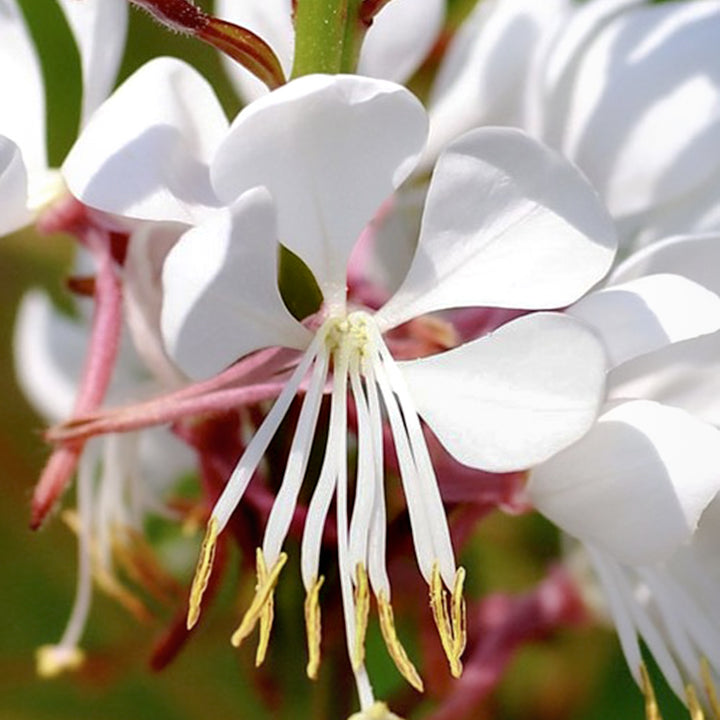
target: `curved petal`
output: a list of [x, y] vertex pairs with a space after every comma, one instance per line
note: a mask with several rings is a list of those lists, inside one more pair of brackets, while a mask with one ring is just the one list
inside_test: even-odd
[[13, 347], [15, 355], [15, 369], [18, 382], [29, 402], [48, 422], [57, 422], [69, 417], [74, 404], [78, 378], [83, 362], [88, 333], [83, 326], [62, 315], [54, 308], [51, 300], [43, 291], [33, 290], [24, 295], [20, 304], [15, 324]]
[[264, 347], [277, 345], [305, 349], [310, 335], [287, 311], [280, 296], [277, 284], [277, 242], [272, 202], [264, 189], [258, 188], [243, 195], [231, 208], [219, 210], [206, 222], [183, 235], [167, 256], [163, 270], [164, 301], [161, 318], [161, 326], [169, 354], [188, 375], [195, 378], [211, 376], [249, 352]]
[[641, 277], [623, 284], [613, 285], [590, 294], [569, 308], [567, 312], [589, 324], [602, 339], [611, 368], [635, 357], [687, 339], [714, 332], [720, 329], [720, 298], [702, 286], [678, 275], [660, 274]]
[[26, 166], [30, 173], [47, 169], [45, 126], [45, 97], [43, 77], [35, 48], [16, 0], [0, 0], [0, 96], [3, 100], [0, 116], [0, 134], [12, 139], [21, 149]]
[[20, 150], [10, 139], [0, 136], [0, 236], [8, 234], [17, 230], [30, 223], [32, 219], [32, 214], [28, 208], [28, 180], [26, 170]]
[[567, 532], [608, 552], [621, 562], [632, 564], [650, 564], [669, 557], [673, 551], [690, 540], [702, 512], [720, 488], [720, 431], [680, 410], [645, 401], [625, 402], [604, 413], [590, 432], [577, 443], [533, 470], [528, 487], [531, 497], [539, 510]]
[[491, 2], [486, 1], [479, 3], [451, 42], [438, 72], [430, 98], [430, 135], [424, 159], [431, 163], [447, 144], [462, 133], [480, 125], [522, 125], [524, 95], [538, 51], [560, 22], [565, 20], [572, 7], [569, 0], [502, 0]]
[[613, 224], [593, 190], [576, 169], [558, 155], [517, 130], [496, 128], [474, 130], [453, 143], [438, 161], [428, 194], [417, 251], [404, 283], [379, 314], [388, 328], [427, 312], [450, 308], [485, 306], [530, 309], [551, 309], [570, 304], [606, 274], [614, 255], [616, 243]]
[[[244, 0], [240, 3], [235, 0], [215, 0], [215, 11], [217, 16], [252, 31], [269, 44], [277, 56], [287, 77], [289, 77], [292, 67], [294, 47], [294, 31], [292, 21], [292, 0]], [[241, 98], [248, 103], [268, 93], [267, 87], [251, 73], [223, 53], [222, 60], [229, 77]]]
[[713, 233], [702, 235], [685, 235], [666, 238], [632, 254], [615, 269], [611, 275], [609, 282], [613, 284], [624, 282], [647, 275], [658, 273], [670, 273], [680, 275], [702, 285], [715, 293], [720, 294], [720, 273], [717, 269], [720, 265], [720, 234]]
[[73, 194], [86, 204], [111, 213], [139, 219], [174, 221], [193, 225], [206, 217], [210, 208], [219, 205], [209, 184], [208, 165], [229, 125], [210, 85], [189, 65], [173, 58], [158, 58], [147, 63], [128, 79], [95, 113], [72, 149], [63, 167], [63, 174]]
[[415, 361], [399, 363], [419, 413], [451, 454], [462, 463], [496, 473], [524, 469], [545, 460], [583, 435], [594, 422], [604, 397], [605, 358], [600, 343], [581, 323], [561, 314], [538, 313], [507, 323], [492, 334], [444, 353]]
[[375, 18], [365, 38], [361, 51], [358, 69], [359, 74], [390, 80], [401, 83], [411, 76], [430, 52], [442, 28], [445, 12], [445, 0], [391, 0]]
[[608, 378], [610, 396], [618, 398], [646, 398], [684, 409], [709, 423], [720, 426], [720, 374], [717, 369], [720, 356], [720, 331], [712, 334], [673, 344], [647, 355], [643, 355], [625, 363], [611, 372]]
[[720, 141], [720, 76], [716, 61], [716, 39], [720, 30], [720, 2], [645, 4], [617, 16], [586, 46], [577, 69], [565, 112], [561, 117], [563, 141], [557, 146], [584, 170], [606, 201], [614, 217], [625, 217], [665, 205], [684, 197], [707, 181], [716, 172], [715, 149]]
[[58, 0], [67, 19], [79, 50], [80, 55], [83, 83], [83, 94], [81, 114], [81, 124], [85, 124], [91, 115], [109, 95], [117, 75], [123, 52], [126, 38], [128, 9], [126, 0]]
[[314, 273], [326, 300], [343, 302], [348, 257], [360, 233], [383, 201], [408, 175], [424, 142], [426, 130], [426, 116], [418, 100], [404, 88], [388, 82], [355, 76], [331, 76], [313, 75], [300, 78], [251, 104], [237, 117], [211, 168], [212, 181], [219, 197], [230, 203], [245, 190], [260, 185], [268, 188], [277, 206], [279, 235], [281, 242], [302, 258]]

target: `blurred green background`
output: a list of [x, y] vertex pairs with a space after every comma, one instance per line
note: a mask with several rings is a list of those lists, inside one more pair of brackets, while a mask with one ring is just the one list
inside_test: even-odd
[[[22, 293], [31, 286], [43, 286], [56, 296], [62, 295], [62, 277], [73, 252], [69, 238], [39, 237], [30, 230], [2, 240], [0, 246], [2, 272], [0, 318], [4, 331], [0, 351], [5, 372], [0, 376], [0, 464], [3, 469], [3, 500], [0, 504], [0, 560], [3, 573], [0, 590], [0, 720], [206, 720], [210, 718], [317, 718], [311, 697], [333, 692], [326, 676], [314, 687], [305, 679], [300, 586], [293, 568], [284, 574], [274, 643], [298, 645], [294, 666], [282, 667], [291, 701], [284, 704], [282, 715], [265, 712], [247, 678], [252, 671], [253, 648], [233, 650], [227, 641], [235, 604], [231, 577], [204, 627], [173, 665], [158, 674], [148, 668], [149, 650], [163, 626], [141, 625], [114, 602], [97, 592], [84, 644], [90, 659], [83, 672], [50, 680], [38, 680], [34, 670], [34, 648], [60, 639], [73, 601], [76, 566], [75, 538], [56, 516], [37, 534], [28, 530], [29, 496], [47, 453], [39, 434], [43, 423], [26, 404], [14, 382], [10, 347], [15, 310]], [[642, 700], [628, 674], [612, 633], [588, 627], [564, 631], [542, 645], [525, 647], [480, 717], [496, 720], [620, 720], [643, 717]], [[521, 592], [540, 578], [558, 542], [553, 530], [536, 518], [513, 519], [496, 516], [485, 522], [465, 560], [475, 588]], [[50, 160], [59, 165], [73, 141], [79, 116], [78, 56], [55, 0], [25, 0], [21, 1], [42, 56], [47, 87]], [[170, 54], [190, 60], [212, 81], [230, 115], [240, 107], [213, 51], [189, 39], [168, 33], [139, 12], [133, 10], [122, 78], [153, 55]], [[687, 716], [662, 687], [660, 692], [666, 720]], [[453, 3], [453, 19], [467, 11], [465, 0]], [[390, 686], [397, 688], [400, 682], [391, 672]], [[377, 657], [378, 667], [388, 667], [387, 660]]]

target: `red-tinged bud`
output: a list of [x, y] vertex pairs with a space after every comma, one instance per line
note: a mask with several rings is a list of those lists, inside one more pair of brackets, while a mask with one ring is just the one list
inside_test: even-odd
[[231, 57], [256, 76], [271, 89], [278, 87], [286, 82], [280, 62], [270, 46], [258, 36], [248, 30], [209, 15], [187, 0], [128, 0], [133, 4], [145, 10], [165, 26], [180, 33], [191, 35], [207, 43]]
[[30, 527], [34, 530], [38, 529], [55, 506], [57, 501], [69, 484], [76, 469], [80, 454], [81, 446], [61, 446], [53, 452], [47, 462], [34, 491], [31, 506], [31, 516]]

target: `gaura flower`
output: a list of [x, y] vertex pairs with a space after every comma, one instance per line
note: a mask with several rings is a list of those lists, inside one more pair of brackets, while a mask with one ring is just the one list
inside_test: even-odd
[[[162, 326], [169, 354], [190, 377], [209, 377], [251, 352], [272, 345], [298, 350], [298, 365], [241, 458], [211, 514], [191, 594], [188, 625], [195, 624], [212, 565], [215, 542], [231, 516], [296, 394], [305, 392], [283, 480], [257, 554], [258, 587], [256, 595], [232, 640], [237, 645], [260, 624], [259, 663], [264, 657], [272, 625], [273, 590], [285, 560], [282, 548], [306, 471], [324, 393], [330, 392], [330, 415], [324, 458], [305, 522], [301, 562], [305, 588], [310, 677], [317, 673], [320, 656], [320, 546], [323, 527], [335, 496], [339, 560], [347, 643], [364, 712], [374, 705], [363, 658], [371, 590], [376, 597], [383, 636], [399, 671], [419, 690], [423, 682], [396, 635], [385, 563], [385, 518], [383, 466], [383, 414], [390, 426], [408, 507], [418, 566], [429, 587], [431, 608], [453, 674], [460, 674], [464, 639], [463, 570], [456, 566], [448, 529], [421, 424], [421, 417], [455, 458], [471, 466], [496, 471], [522, 469], [546, 459], [578, 438], [592, 425], [603, 392], [604, 356], [600, 342], [574, 318], [541, 311], [506, 324], [493, 333], [436, 356], [400, 362], [389, 352], [387, 333], [412, 318], [449, 308], [491, 306], [536, 309], [560, 307], [576, 299], [606, 272], [614, 253], [613, 225], [588, 184], [570, 165], [516, 130], [480, 130], [460, 138], [439, 160], [428, 194], [417, 251], [399, 290], [378, 312], [347, 304], [346, 269], [354, 243], [379, 206], [408, 175], [422, 150], [428, 124], [421, 105], [407, 90], [391, 83], [354, 76], [308, 76], [290, 83], [241, 111], [209, 164], [214, 195], [228, 204], [185, 233], [168, 255], [163, 272], [164, 299]], [[299, 323], [285, 307], [276, 282], [278, 241], [303, 260], [314, 276], [324, 301], [316, 317]], [[348, 478], [348, 395], [358, 412], [355, 481]], [[348, 517], [348, 500], [354, 485], [352, 512]], [[92, 190], [92, 176], [82, 183]]]
[[[710, 510], [720, 489], [720, 431], [707, 420], [717, 420], [714, 371], [718, 362], [719, 297], [693, 280], [707, 280], [714, 271], [718, 237], [699, 236], [667, 239], [631, 256], [616, 269], [607, 286], [572, 305], [567, 312], [585, 320], [603, 339], [609, 357], [608, 400], [594, 427], [574, 444], [531, 470], [528, 491], [537, 508], [565, 531], [581, 541], [601, 582], [630, 670], [645, 693], [649, 719], [659, 717], [653, 690], [639, 649], [638, 636], [643, 639], [671, 687], [687, 703], [693, 718], [703, 718], [703, 708], [718, 708], [714, 694], [720, 658], [717, 651], [720, 627], [711, 603], [719, 598], [713, 573], [699, 563], [697, 546], [707, 547], [713, 532]], [[685, 276], [662, 274], [673, 270]]]
[[[4, 99], [0, 122], [0, 234], [10, 233], [32, 222], [37, 212], [64, 193], [64, 185], [58, 171], [49, 167], [46, 148], [45, 127], [45, 92], [39, 60], [21, 12], [15, 0], [0, 0], [0, 94]], [[81, 123], [85, 124], [92, 113], [107, 96], [115, 79], [124, 46], [128, 4], [123, 0], [57, 0], [68, 22], [80, 54], [83, 89]]]

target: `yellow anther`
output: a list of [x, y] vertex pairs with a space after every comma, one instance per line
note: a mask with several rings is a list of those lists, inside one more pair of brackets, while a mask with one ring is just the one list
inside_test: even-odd
[[348, 720], [402, 720], [401, 718], [389, 710], [386, 704], [380, 702], [376, 702], [367, 710], [352, 715]]
[[[270, 571], [267, 571], [262, 551], [258, 548], [256, 557], [258, 574], [258, 582], [254, 599], [245, 614], [238, 628], [230, 639], [234, 647], [239, 647], [243, 640], [251, 634], [258, 621], [265, 617], [264, 623], [272, 622], [273, 592], [279, 578], [280, 573], [287, 560], [287, 554], [281, 553]], [[266, 626], [265, 630], [261, 630], [260, 642], [263, 643], [263, 632], [268, 634], [266, 640], [269, 639], [270, 626]], [[271, 608], [268, 613], [268, 604]]]
[[705, 720], [705, 715], [699, 700], [694, 686], [689, 685], [685, 687], [688, 709], [691, 720]]
[[414, 688], [420, 692], [424, 690], [423, 682], [418, 672], [408, 656], [404, 648], [398, 639], [395, 627], [393, 611], [385, 593], [381, 591], [377, 597], [378, 608], [381, 631], [389, 653], [400, 673]]
[[354, 647], [352, 661], [353, 667], [356, 671], [364, 662], [365, 652], [365, 641], [368, 624], [370, 605], [370, 597], [367, 572], [362, 563], [358, 563], [356, 567], [356, 585], [354, 590], [355, 612], [355, 630]]
[[720, 702], [713, 678], [711, 668], [707, 658], [703, 657], [700, 662], [700, 670], [704, 689], [708, 699], [714, 720], [720, 720]]
[[466, 604], [463, 595], [464, 583], [466, 575], [464, 568], [460, 567], [456, 572], [451, 601], [451, 623], [453, 635], [453, 649], [454, 655], [459, 661], [465, 649], [467, 636], [466, 627]]
[[203, 540], [197, 565], [190, 592], [188, 615], [186, 625], [188, 630], [192, 629], [198, 621], [200, 614], [202, 597], [207, 587], [212, 569], [218, 535], [218, 522], [215, 517], [211, 517], [208, 523], [205, 536]]
[[646, 720], [662, 720], [655, 694], [649, 674], [645, 665], [641, 663], [640, 670], [642, 687], [642, 691], [645, 699], [645, 708]]
[[304, 606], [304, 610], [307, 634], [308, 654], [307, 674], [310, 679], [315, 680], [319, 669], [321, 654], [321, 613], [319, 601], [319, 592], [324, 582], [324, 577], [322, 576], [316, 580], [307, 594]]
[[461, 567], [456, 573], [454, 586], [449, 609], [447, 593], [443, 585], [438, 564], [434, 563], [432, 570], [430, 588], [430, 604], [443, 649], [447, 657], [453, 677], [461, 677], [463, 667], [460, 658], [465, 647], [465, 608], [462, 596], [462, 589], [465, 573]]
[[80, 648], [74, 647], [66, 647], [59, 645], [43, 645], [36, 650], [36, 670], [39, 676], [46, 678], [50, 678], [55, 677], [66, 671], [74, 671], [80, 668], [84, 661], [84, 654]]
[[[259, 623], [260, 621], [259, 637], [255, 663], [258, 668], [264, 661], [269, 643], [270, 635], [274, 618], [274, 602], [273, 595], [271, 592], [260, 614]], [[264, 558], [262, 551], [259, 548], [256, 552], [256, 565], [258, 580], [258, 586], [261, 586], [267, 582], [268, 577], [268, 573]]]

